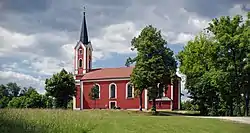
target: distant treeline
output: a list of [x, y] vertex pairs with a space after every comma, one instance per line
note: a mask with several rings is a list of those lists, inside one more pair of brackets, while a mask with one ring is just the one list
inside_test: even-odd
[[[45, 88], [46, 93], [44, 94], [40, 94], [38, 93], [36, 88], [29, 86], [31, 87], [20, 87], [17, 83], [13, 82], [10, 82], [6, 84], [1, 84], [0, 87], [0, 108], [72, 108], [73, 105], [72, 100], [72, 95], [74, 95], [74, 81], [73, 77], [71, 73], [67, 73], [64, 69], [62, 71], [58, 73], [53, 75], [51, 79], [46, 79]], [[59, 80], [64, 78], [64, 81]], [[56, 85], [53, 83], [57, 83]], [[71, 86], [67, 85], [71, 84]]]

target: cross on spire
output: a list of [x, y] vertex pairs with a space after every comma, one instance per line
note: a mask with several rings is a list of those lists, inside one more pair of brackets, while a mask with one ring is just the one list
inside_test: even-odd
[[83, 10], [84, 15], [85, 15], [86, 9], [84, 5]]

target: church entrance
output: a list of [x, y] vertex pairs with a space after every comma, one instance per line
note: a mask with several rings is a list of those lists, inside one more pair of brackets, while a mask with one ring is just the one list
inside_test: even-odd
[[117, 105], [116, 101], [110, 101], [109, 104], [109, 108], [112, 109], [117, 106]]

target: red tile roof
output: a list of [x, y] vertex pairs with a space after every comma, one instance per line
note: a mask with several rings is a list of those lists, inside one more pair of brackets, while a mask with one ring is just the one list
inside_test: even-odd
[[87, 80], [102, 79], [106, 79], [123, 78], [129, 78], [131, 74], [134, 67], [120, 67], [118, 68], [102, 68], [94, 69], [84, 75], [81, 79], [83, 80]]

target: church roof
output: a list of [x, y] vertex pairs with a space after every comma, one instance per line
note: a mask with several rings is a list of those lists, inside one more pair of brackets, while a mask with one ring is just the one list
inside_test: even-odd
[[80, 40], [83, 44], [87, 45], [89, 43], [88, 38], [87, 25], [85, 15], [85, 10], [83, 13], [83, 18], [81, 30], [80, 36]]
[[91, 80], [104, 79], [108, 79], [125, 78], [130, 78], [130, 76], [134, 67], [121, 67], [117, 68], [102, 68], [94, 69], [84, 75], [81, 80]]

